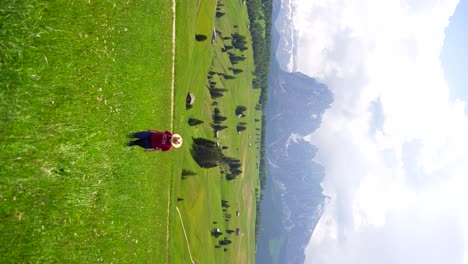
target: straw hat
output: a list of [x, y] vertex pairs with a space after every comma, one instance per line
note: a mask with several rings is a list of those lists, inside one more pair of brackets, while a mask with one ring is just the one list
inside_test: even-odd
[[173, 134], [171, 138], [171, 144], [174, 148], [178, 148], [181, 147], [181, 146], [183, 142], [183, 138], [178, 134]]

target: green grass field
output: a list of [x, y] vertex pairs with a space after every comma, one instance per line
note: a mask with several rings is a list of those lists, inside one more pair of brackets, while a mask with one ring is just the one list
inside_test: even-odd
[[[225, 37], [236, 31], [249, 37], [247, 11], [240, 1], [222, 0], [224, 16], [215, 20], [216, 0], [177, 1], [176, 69], [174, 131], [183, 135], [185, 140], [182, 148], [171, 152], [151, 154], [125, 147], [128, 133], [150, 128], [170, 130], [172, 41], [172, 1], [74, 1], [4, 0], [0, 6], [0, 263], [36, 262], [85, 263], [105, 262], [166, 263], [189, 263], [189, 257], [187, 245], [175, 207], [179, 207], [185, 226], [193, 258], [200, 263], [254, 263], [255, 190], [258, 186], [256, 163], [258, 159], [256, 128], [261, 126], [253, 121], [262, 115], [254, 110], [259, 93], [251, 88], [253, 64], [251, 48], [244, 52], [246, 59], [235, 67], [244, 70], [233, 80], [216, 79], [220, 85], [229, 90], [218, 102], [218, 107], [228, 119], [224, 122], [229, 128], [222, 131], [219, 140], [223, 146], [229, 146], [225, 154], [242, 160], [244, 173], [233, 181], [227, 181], [218, 168], [201, 170], [189, 154], [193, 136], [215, 140], [211, 126], [212, 100], [206, 86], [208, 70], [227, 73], [231, 66], [228, 57], [221, 50], [226, 41], [219, 36], [212, 46], [209, 41], [214, 25]], [[225, 251], [216, 247], [218, 240], [209, 235], [215, 221], [221, 230], [240, 228], [241, 233]], [[248, 115], [241, 121], [247, 123], [247, 130], [238, 135], [234, 129], [239, 121], [234, 114], [236, 105], [246, 105]], [[185, 96], [188, 91], [197, 94], [196, 103], [192, 109], [185, 110]], [[233, 216], [229, 222], [225, 222], [220, 199], [228, 200], [231, 206], [228, 210]], [[206, 122], [196, 128], [188, 126], [187, 121], [191, 116]], [[182, 169], [194, 170], [198, 175], [182, 180], [180, 176]], [[207, 34], [208, 40], [197, 42], [194, 34]], [[167, 245], [167, 227], [168, 211], [170, 219], [169, 231], [170, 239]], [[239, 218], [233, 213], [237, 210], [241, 211]]]
[[[226, 14], [215, 20], [216, 0], [179, 4], [177, 9], [178, 27], [177, 35], [178, 43], [176, 62], [176, 118], [175, 128], [185, 134], [185, 154], [175, 162], [179, 165], [174, 182], [175, 205], [180, 209], [188, 237], [189, 245], [193, 259], [199, 263], [254, 263], [255, 255], [255, 190], [258, 186], [258, 171], [256, 167], [258, 156], [256, 128], [261, 126], [253, 120], [261, 118], [261, 113], [255, 110], [255, 106], [258, 101], [259, 91], [251, 88], [253, 65], [252, 47], [243, 52], [246, 60], [233, 66], [226, 52], [221, 49], [230, 44], [230, 40], [223, 40], [223, 37], [229, 37], [232, 33], [237, 32], [247, 37], [249, 44], [251, 41], [247, 26], [248, 22], [246, 6], [239, 1], [221, 1], [220, 11]], [[244, 173], [235, 180], [229, 181], [221, 173], [219, 168], [201, 169], [189, 154], [191, 139], [201, 137], [216, 141], [212, 126], [213, 100], [210, 96], [207, 76], [209, 71], [226, 74], [233, 76], [232, 67], [244, 70], [233, 79], [226, 79], [216, 73], [212, 79], [217, 82], [216, 87], [228, 89], [221, 98], [215, 99], [222, 115], [228, 118], [224, 123], [228, 128], [219, 132], [219, 143], [230, 148], [222, 152], [227, 156], [236, 158], [242, 161]], [[189, 253], [178, 214], [171, 214], [171, 221], [171, 257], [172, 263], [190, 263]], [[193, 108], [186, 111], [184, 99], [187, 92], [195, 93], [197, 99]], [[247, 116], [241, 119], [235, 117], [235, 109], [239, 104], [247, 107]], [[190, 127], [187, 123], [188, 118], [195, 118], [205, 122], [197, 127]], [[179, 176], [182, 169], [192, 170], [198, 174], [183, 179]], [[214, 227], [219, 227], [224, 234], [217, 239], [209, 234]], [[247, 122], [247, 130], [237, 135], [236, 126], [240, 122]], [[219, 248], [215, 247], [223, 237], [228, 237], [232, 244]], [[219, 32], [215, 44], [209, 44], [213, 27]], [[195, 40], [196, 33], [208, 36], [208, 40], [199, 42]], [[234, 230], [240, 228], [240, 236], [226, 234], [226, 229]], [[231, 207], [224, 212], [220, 200], [227, 200]], [[226, 222], [225, 214], [231, 214], [231, 220]], [[241, 213], [239, 217], [234, 214], [238, 209]], [[240, 51], [233, 51], [240, 55]], [[184, 199], [177, 202], [177, 198]]]
[[173, 167], [170, 155], [148, 155], [137, 149], [124, 148], [127, 133], [150, 128], [169, 129], [170, 88], [171, 40], [172, 20], [171, 3], [162, 4], [144, 0], [134, 4], [127, 1], [55, 1], [48, 2], [31, 0], [17, 1], [9, 0], [0, 4], [0, 90], [0, 263], [35, 262], [87, 263], [128, 261], [150, 263], [163, 263], [167, 260], [166, 237], [167, 193]]

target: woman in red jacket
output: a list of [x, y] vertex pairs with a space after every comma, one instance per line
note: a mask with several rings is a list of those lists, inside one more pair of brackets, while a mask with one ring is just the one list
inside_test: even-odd
[[178, 148], [182, 145], [183, 141], [182, 137], [178, 134], [172, 134], [171, 132], [167, 131], [164, 132], [150, 129], [151, 130], [138, 132], [129, 136], [132, 138], [136, 138], [136, 140], [130, 141], [126, 146], [139, 146], [145, 149], [145, 151], [164, 151], [162, 152], [168, 151], [173, 148]]

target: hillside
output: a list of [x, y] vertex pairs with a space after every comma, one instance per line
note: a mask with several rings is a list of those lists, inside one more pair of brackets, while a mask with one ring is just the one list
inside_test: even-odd
[[[170, 263], [190, 263], [191, 259], [200, 263], [255, 263], [255, 227], [256, 189], [259, 189], [258, 174], [258, 163], [260, 152], [261, 111], [255, 109], [260, 95], [260, 90], [252, 88], [253, 73], [255, 69], [247, 8], [241, 1], [226, 1], [204, 1], [200, 3], [184, 2], [178, 5], [177, 14], [178, 19], [177, 30], [175, 125], [173, 129], [184, 136], [183, 154], [177, 156], [173, 161], [175, 165], [171, 194]], [[187, 107], [185, 101], [187, 93], [192, 93], [196, 98], [193, 106]], [[216, 228], [222, 234], [216, 235]], [[202, 151], [203, 155], [197, 155], [198, 151]], [[212, 38], [216, 32], [216, 39]]]

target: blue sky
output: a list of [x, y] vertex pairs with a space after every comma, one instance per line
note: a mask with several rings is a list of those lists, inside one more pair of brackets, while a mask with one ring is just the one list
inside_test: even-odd
[[[468, 0], [461, 0], [458, 5], [454, 15], [450, 19], [450, 23], [446, 31], [446, 37], [441, 54], [442, 65], [451, 91], [451, 99], [459, 98], [468, 103], [468, 21]], [[467, 108], [464, 113], [468, 113]]]

